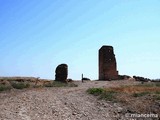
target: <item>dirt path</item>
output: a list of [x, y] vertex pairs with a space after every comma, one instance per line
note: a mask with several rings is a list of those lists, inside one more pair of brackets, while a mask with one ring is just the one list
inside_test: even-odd
[[91, 82], [82, 83], [80, 82], [76, 82], [77, 85], [78, 83], [78, 87], [62, 88], [36, 88], [28, 90], [14, 90], [0, 93], [0, 120], [77, 120], [112, 120], [121, 119], [122, 116], [118, 113], [122, 108], [117, 104], [112, 104], [101, 100], [97, 100], [94, 96], [86, 94], [86, 90], [89, 88], [94, 87], [107, 87], [115, 85], [115, 83], [113, 82], [108, 82], [100, 81], [102, 82], [93, 81]]

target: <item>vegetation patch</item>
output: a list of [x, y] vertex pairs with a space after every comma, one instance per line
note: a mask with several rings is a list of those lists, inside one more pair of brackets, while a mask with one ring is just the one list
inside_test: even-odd
[[12, 88], [9, 86], [5, 86], [7, 85], [0, 84], [0, 91], [10, 90]]
[[16, 89], [22, 89], [30, 87], [30, 84], [29, 83], [19, 82], [11, 82], [11, 86]]
[[98, 96], [96, 95], [101, 95], [105, 90], [102, 88], [90, 88], [86, 91], [90, 94], [92, 94]]
[[156, 96], [156, 98], [155, 96], [156, 100], [160, 100], [160, 96]]
[[116, 101], [116, 96], [117, 92], [115, 91], [110, 90], [108, 91], [103, 92], [100, 96], [100, 99], [105, 99], [107, 101], [112, 101], [116, 102], [117, 100]]
[[115, 94], [117, 94], [117, 92], [111, 90], [107, 90], [103, 88], [90, 88], [86, 91], [90, 94], [92, 94], [96, 96], [99, 96], [100, 99], [104, 99], [108, 101], [115, 101], [116, 97], [115, 99]]
[[[48, 84], [48, 87], [76, 87], [79, 86], [71, 82], [67, 83], [57, 81], [53, 81], [49, 86]], [[46, 86], [46, 87], [47, 87], [47, 86]]]
[[4, 79], [0, 81], [0, 91], [3, 91], [8, 90], [13, 88], [16, 89], [32, 88], [36, 88], [43, 87], [41, 88], [46, 87], [76, 87], [79, 85], [77, 85], [73, 82], [63, 83], [65, 82], [53, 81], [42, 80], [36, 81], [38, 80], [31, 81], [31, 80], [15, 79], [9, 78], [11, 79], [7, 78], [4, 78]]
[[49, 82], [49, 83], [44, 84], [45, 87], [53, 87], [53, 82]]
[[98, 98], [103, 99], [107, 101], [118, 102], [124, 106], [127, 110], [134, 112], [147, 114], [148, 113], [155, 113], [160, 115], [159, 107], [154, 107], [160, 105], [160, 83], [142, 83], [144, 84], [139, 83], [141, 84], [135, 85], [123, 86], [107, 88], [90, 88], [86, 91], [90, 94], [92, 94], [98, 96]]
[[140, 93], [135, 93], [134, 92], [133, 97], [139, 97], [144, 96], [151, 93], [147, 92], [138, 92]]

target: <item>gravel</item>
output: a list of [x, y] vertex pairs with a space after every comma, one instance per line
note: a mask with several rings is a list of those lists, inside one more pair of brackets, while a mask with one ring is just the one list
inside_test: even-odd
[[101, 100], [99, 100], [94, 96], [87, 94], [86, 91], [88, 88], [97, 87], [110, 87], [123, 84], [132, 83], [134, 82], [130, 82], [126, 80], [127, 81], [89, 81], [82, 83], [79, 81], [75, 82], [75, 84], [78, 84], [78, 87], [62, 87], [40, 88], [35, 88], [19, 90], [15, 90], [13, 89], [10, 91], [1, 92], [0, 95], [0, 120], [119, 120], [124, 118], [124, 115], [120, 112], [124, 110], [123, 109], [119, 104], [115, 104]]

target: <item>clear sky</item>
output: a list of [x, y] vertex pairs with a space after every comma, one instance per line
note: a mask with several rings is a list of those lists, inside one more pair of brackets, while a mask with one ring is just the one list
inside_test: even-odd
[[81, 74], [83, 73], [85, 78], [86, 77], [93, 79], [98, 79], [98, 50], [103, 45], [109, 45], [113, 46], [117, 61], [117, 66], [119, 74], [134, 75], [152, 78], [160, 78], [160, 0], [0, 0], [0, 76], [29, 76], [52, 79], [55, 79], [55, 69], [58, 64], [64, 63], [68, 64], [69, 73], [68, 77], [74, 79], [81, 79]]

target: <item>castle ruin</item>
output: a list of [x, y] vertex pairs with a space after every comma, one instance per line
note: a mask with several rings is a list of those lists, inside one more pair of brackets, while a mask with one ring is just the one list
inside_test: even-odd
[[113, 48], [112, 46], [102, 46], [99, 50], [99, 80], [109, 80], [118, 79], [118, 73], [117, 69], [116, 60]]

